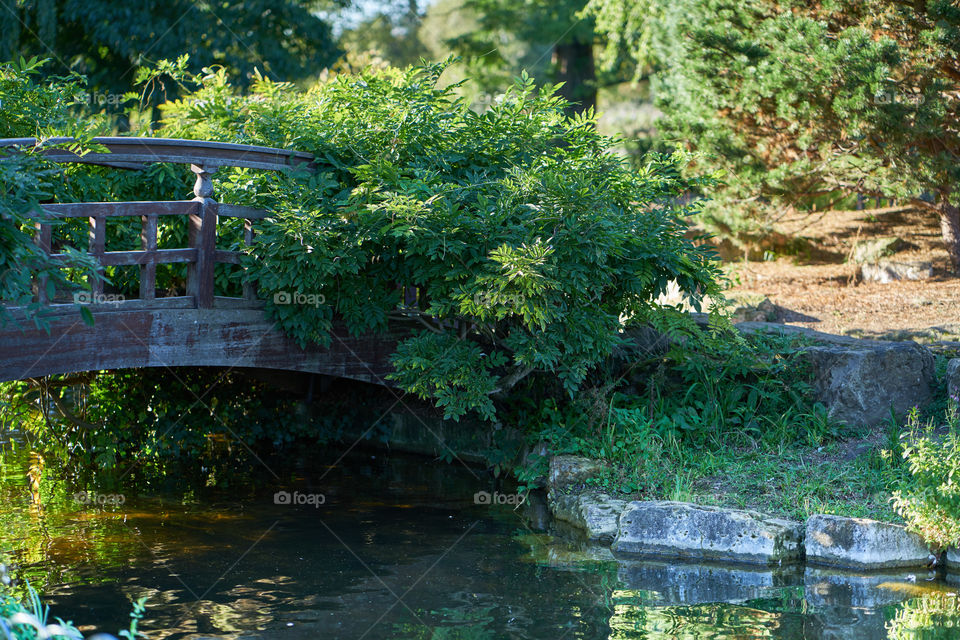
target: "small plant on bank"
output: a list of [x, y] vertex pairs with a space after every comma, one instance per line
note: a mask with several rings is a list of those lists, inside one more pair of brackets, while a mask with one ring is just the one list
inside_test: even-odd
[[[27, 583], [24, 603], [11, 592], [12, 580], [4, 563], [0, 563], [0, 640], [83, 640], [84, 636], [71, 622], [66, 622], [59, 618], [54, 621], [50, 620], [49, 606], [43, 605], [37, 592]], [[120, 631], [118, 635], [125, 640], [135, 640], [146, 637], [138, 628], [140, 621], [144, 618], [146, 597], [134, 602], [130, 616], [131, 620], [128, 628]], [[106, 634], [98, 634], [97, 639], [106, 640], [114, 637]]]
[[908, 422], [908, 429], [902, 436], [903, 442], [902, 455], [911, 474], [893, 495], [894, 508], [906, 521], [909, 528], [922, 536], [927, 542], [940, 548], [955, 546], [960, 542], [960, 420], [958, 416], [958, 397], [950, 398], [943, 430], [938, 433], [935, 422], [931, 420], [921, 425], [916, 409], [912, 412]]

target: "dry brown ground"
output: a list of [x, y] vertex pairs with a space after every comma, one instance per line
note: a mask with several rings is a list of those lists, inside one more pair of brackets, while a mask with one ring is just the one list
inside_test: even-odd
[[[938, 220], [924, 212], [910, 210], [882, 213], [871, 216], [865, 212], [832, 212], [789, 222], [783, 227], [785, 232], [809, 238], [815, 247], [813, 257], [784, 257], [764, 262], [728, 262], [725, 266], [734, 284], [730, 291], [764, 294], [777, 306], [779, 321], [825, 332], [897, 339], [912, 338], [924, 341], [960, 341], [960, 279], [949, 275], [947, 254], [941, 243]], [[860, 282], [857, 266], [845, 261], [857, 240], [896, 235], [906, 245], [889, 259], [895, 261], [927, 261], [934, 265], [934, 278], [924, 281], [899, 281], [886, 284]]]

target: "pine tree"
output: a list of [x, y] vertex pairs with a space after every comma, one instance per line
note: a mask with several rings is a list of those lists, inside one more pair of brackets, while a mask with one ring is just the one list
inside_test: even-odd
[[713, 205], [761, 216], [847, 203], [857, 194], [898, 199], [938, 216], [953, 270], [960, 271], [960, 186], [960, 5], [948, 0], [827, 0], [816, 2], [788, 0], [591, 0], [588, 10], [596, 17], [598, 30], [609, 38], [603, 61], [609, 66], [634, 65], [638, 74], [652, 72], [658, 105], [667, 115], [659, 124], [666, 140], [704, 153], [695, 170], [724, 170], [726, 183]]

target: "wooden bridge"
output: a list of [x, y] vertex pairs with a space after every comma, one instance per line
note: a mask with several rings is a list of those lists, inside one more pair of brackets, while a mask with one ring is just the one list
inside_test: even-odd
[[[137, 266], [139, 270], [139, 297], [132, 299], [105, 295], [103, 278], [89, 278], [90, 293], [68, 301], [48, 297], [46, 281], [36, 278], [34, 304], [48, 321], [47, 331], [28, 320], [27, 308], [5, 305], [13, 321], [0, 328], [0, 382], [73, 372], [142, 367], [204, 366], [278, 369], [322, 374], [384, 384], [383, 377], [389, 370], [388, 357], [395, 345], [390, 341], [353, 337], [341, 328], [335, 329], [330, 348], [301, 348], [267, 320], [253, 282], [244, 281], [241, 297], [215, 296], [214, 267], [219, 263], [240, 265], [242, 252], [217, 248], [218, 219], [237, 218], [244, 220], [244, 243], [248, 246], [254, 242], [255, 225], [269, 214], [263, 210], [216, 202], [211, 177], [221, 167], [242, 167], [273, 171], [314, 170], [312, 154], [258, 146], [163, 138], [105, 137], [92, 140], [108, 151], [77, 154], [63, 147], [71, 138], [53, 138], [42, 142], [45, 155], [56, 162], [94, 164], [135, 171], [155, 162], [188, 164], [196, 175], [193, 200], [180, 201], [126, 202], [94, 202], [41, 205], [51, 219], [88, 218], [89, 252], [101, 269], [112, 266]], [[139, 250], [106, 251], [106, 224], [124, 218], [139, 218], [141, 230]], [[157, 264], [185, 263], [187, 269], [185, 295], [158, 296], [156, 286]], [[188, 246], [177, 248], [158, 248], [158, 223], [160, 216], [187, 218]], [[40, 248], [57, 260], [66, 257], [53, 237], [53, 224], [38, 223], [35, 238]], [[0, 139], [0, 148], [36, 147], [35, 138]], [[78, 306], [86, 306], [94, 319], [92, 327], [83, 320]]]

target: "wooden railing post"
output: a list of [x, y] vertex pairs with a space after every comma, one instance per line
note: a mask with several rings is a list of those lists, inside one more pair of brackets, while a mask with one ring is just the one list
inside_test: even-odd
[[[36, 228], [35, 241], [40, 249], [49, 255], [52, 250], [52, 228], [50, 224], [36, 223]], [[50, 302], [47, 295], [47, 284], [48, 280], [46, 276], [41, 276], [36, 279], [36, 297], [38, 302], [42, 304], [46, 304]]]
[[106, 217], [102, 215], [89, 216], [89, 252], [95, 259], [98, 265], [96, 272], [90, 276], [91, 302], [96, 303], [101, 300], [103, 292], [104, 275], [103, 260], [105, 252], [105, 237]]
[[187, 294], [195, 297], [197, 308], [212, 308], [214, 295], [214, 275], [218, 203], [212, 198], [213, 192], [211, 177], [217, 169], [204, 166], [191, 165], [191, 169], [197, 176], [194, 190], [195, 200], [201, 205], [198, 215], [191, 215], [189, 221], [189, 246], [197, 251], [196, 262], [188, 266], [187, 285]]
[[141, 250], [148, 252], [144, 259], [144, 263], [140, 267], [140, 298], [146, 300], [155, 300], [156, 280], [157, 233], [158, 217], [155, 213], [141, 216]]
[[[251, 303], [257, 301], [257, 286], [256, 282], [247, 281], [244, 277], [242, 287], [243, 298]], [[255, 233], [253, 227], [253, 221], [250, 219], [244, 219], [244, 245], [248, 247], [252, 247], [254, 242], [254, 237]]]

